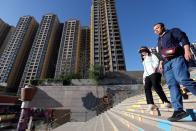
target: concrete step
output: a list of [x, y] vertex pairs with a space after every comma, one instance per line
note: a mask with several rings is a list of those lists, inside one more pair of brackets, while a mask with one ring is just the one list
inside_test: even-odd
[[114, 113], [110, 111], [107, 111], [106, 114], [108, 117], [113, 123], [116, 127], [117, 127], [118, 131], [124, 130], [122, 131], [131, 131], [129, 130], [137, 131], [141, 131], [144, 130], [140, 127], [139, 127], [131, 122], [126, 120], [126, 119], [123, 118], [118, 115], [117, 115]]
[[[122, 106], [137, 105], [147, 105], [146, 100], [140, 100], [142, 101], [132, 102], [124, 102], [117, 105], [115, 106]], [[193, 97], [195, 98], [183, 100], [184, 106], [186, 106], [186, 104], [190, 103], [194, 105], [196, 102], [196, 97]], [[159, 99], [155, 99], [154, 102], [157, 106], [162, 107], [164, 106], [161, 100]]]
[[[134, 103], [127, 103], [129, 102], [121, 104], [114, 106], [117, 107], [118, 107], [126, 109], [146, 109], [148, 108], [148, 104], [145, 103], [147, 102], [141, 101], [142, 102]], [[183, 103], [184, 109], [196, 109], [196, 96], [194, 99], [190, 100], [184, 100]], [[158, 107], [159, 108], [165, 108], [161, 101], [160, 100], [158, 101], [159, 100], [155, 101], [155, 103]]]
[[99, 120], [97, 122], [96, 131], [106, 131], [105, 128], [104, 124], [107, 124], [105, 123], [104, 123], [103, 119], [104, 115], [100, 115]]
[[[159, 100], [159, 103], [155, 103], [158, 107], [160, 112], [155, 111], [157, 110], [149, 112], [147, 111], [148, 107], [148, 106], [145, 101], [141, 101], [137, 103], [125, 103], [117, 105], [113, 108], [115, 108], [127, 111], [136, 111], [142, 113], [147, 113], [153, 115], [163, 115], [161, 116], [166, 115], [168, 117], [172, 115], [173, 113], [173, 108], [168, 108], [164, 107], [162, 103]], [[192, 100], [184, 100], [183, 105], [184, 103], [184, 110], [189, 109], [196, 109], [196, 97]]]
[[[134, 102], [139, 102], [145, 100], [146, 100], [146, 98], [145, 94], [143, 94], [138, 96], [134, 98], [131, 98], [133, 97], [128, 98], [120, 103], [118, 104], [129, 102], [133, 103]], [[191, 93], [189, 91], [188, 95], [188, 99], [182, 99], [185, 100], [189, 100], [195, 98], [196, 96], [195, 96]], [[153, 99], [155, 100], [160, 99], [160, 98], [156, 92], [153, 92]], [[171, 101], [170, 94], [168, 93], [166, 93], [166, 95], [169, 101]]]
[[[156, 110], [151, 111], [147, 111], [147, 107], [143, 108], [139, 107], [141, 108], [131, 108], [119, 107], [115, 107], [112, 109], [117, 109], [123, 111], [131, 112], [135, 112], [139, 113], [148, 114], [156, 116], [162, 116], [169, 117], [173, 115], [174, 109], [172, 108], [160, 108]], [[183, 109], [190, 113], [192, 117], [191, 118], [190, 116], [186, 119], [192, 121], [196, 121], [196, 111], [195, 109], [191, 109], [187, 108], [185, 109]]]
[[99, 116], [97, 116], [93, 118], [86, 122], [85, 126], [79, 130], [81, 131], [81, 129], [85, 131], [96, 131], [96, 127], [100, 116], [101, 116], [103, 114], [99, 114], [101, 115]]
[[[94, 117], [86, 122], [82, 122], [85, 124], [81, 124], [77, 126], [80, 128], [73, 129], [75, 128], [71, 129], [68, 128], [68, 130], [63, 129], [65, 130], [62, 131], [79, 131], [83, 130], [88, 131], [95, 131], [91, 129], [95, 128], [94, 127], [97, 121], [97, 117], [98, 116]], [[76, 124], [79, 122], [75, 122]], [[70, 123], [72, 123], [71, 121]]]
[[112, 109], [110, 110], [114, 112], [115, 113], [121, 113], [121, 114], [129, 117], [142, 123], [150, 124], [151, 125], [159, 128], [162, 129], [170, 131], [170, 130], [189, 131], [194, 131], [196, 130], [196, 126], [195, 122], [189, 121], [185, 119], [181, 120], [178, 122], [171, 122], [167, 120], [167, 118], [160, 116], [156, 117], [158, 116], [154, 116], [147, 114], [143, 114], [134, 112], [120, 111], [122, 110]]
[[118, 131], [118, 128], [117, 127], [112, 121], [106, 114], [107, 113], [104, 113], [102, 119], [103, 119], [104, 127], [104, 131]]
[[[132, 119], [129, 117], [127, 117], [119, 113], [115, 113], [112, 111], [107, 111], [108, 115], [109, 113], [111, 118], [112, 116], [119, 121], [116, 121], [121, 124], [122, 126], [122, 124], [126, 126], [127, 128], [128, 126], [128, 130], [126, 131], [136, 131], [134, 130], [139, 131], [137, 130], [141, 131], [144, 130], [142, 131], [146, 130], [153, 131], [161, 131], [161, 129], [157, 128], [147, 124], [143, 123], [141, 123]], [[125, 131], [127, 130], [122, 130]], [[123, 129], [122, 127], [121, 129]]]
[[53, 131], [76, 131], [80, 128], [86, 123], [84, 122], [69, 122], [67, 123], [62, 125], [52, 130]]
[[[137, 100], [133, 101], [135, 100], [129, 100], [131, 101], [127, 100], [122, 102], [117, 105], [121, 106], [129, 104], [146, 104], [146, 100], [144, 95], [143, 97], [140, 97], [142, 98]], [[189, 99], [185, 99], [184, 98], [183, 103], [195, 103], [196, 99], [196, 96], [192, 95], [189, 95]], [[160, 96], [153, 96], [153, 98], [154, 102], [160, 104], [158, 103], [162, 104], [162, 102], [160, 98], [158, 97]], [[169, 100], [170, 100], [169, 96], [168, 99]]]
[[[195, 95], [194, 95], [190, 92], [188, 92], [187, 95], [188, 95], [188, 99], [192, 99], [192, 98], [196, 97]], [[159, 98], [158, 94], [155, 92], [153, 92], [153, 98]], [[170, 92], [168, 91], [169, 92], [165, 92], [167, 98], [170, 99], [171, 97], [170, 96]], [[184, 100], [186, 100], [185, 98]]]
[[[113, 128], [111, 124], [110, 123], [106, 117], [105, 119], [105, 114], [103, 113], [91, 119], [86, 122], [85, 121], [85, 126], [84, 126], [80, 128], [80, 131], [82, 130], [83, 131], [104, 131], [113, 130]], [[69, 130], [72, 131], [74, 130]]]

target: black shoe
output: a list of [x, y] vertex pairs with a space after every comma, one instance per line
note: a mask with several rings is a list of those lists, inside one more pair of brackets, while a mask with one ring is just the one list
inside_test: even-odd
[[184, 99], [188, 99], [188, 94], [186, 93], [191, 92], [189, 90], [185, 88], [181, 88], [180, 90], [182, 95]]
[[183, 94], [182, 95], [184, 99], [188, 99], [188, 97], [187, 93]]
[[172, 122], [174, 122], [184, 118], [188, 116], [189, 114], [183, 110], [179, 111], [174, 111], [173, 115], [166, 120], [168, 120]]

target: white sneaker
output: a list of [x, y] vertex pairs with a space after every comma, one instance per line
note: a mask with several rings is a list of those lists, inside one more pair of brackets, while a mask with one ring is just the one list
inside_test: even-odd
[[171, 103], [164, 102], [164, 104], [163, 104], [165, 108], [172, 108], [172, 107]]
[[147, 111], [152, 111], [158, 109], [158, 107], [154, 104], [149, 104]]

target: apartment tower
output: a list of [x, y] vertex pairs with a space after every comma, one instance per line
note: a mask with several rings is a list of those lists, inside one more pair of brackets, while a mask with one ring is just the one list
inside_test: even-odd
[[[60, 24], [58, 19], [56, 15], [52, 14], [47, 14], [43, 16], [39, 27], [34, 40], [33, 43], [25, 68], [20, 84], [20, 88], [24, 87], [25, 85], [29, 85], [31, 80], [36, 79], [41, 79], [50, 78], [54, 77], [54, 73], [55, 69], [56, 59], [59, 45], [59, 41], [58, 41], [60, 34]], [[19, 91], [18, 94], [20, 91], [19, 89]]]
[[8, 44], [2, 54], [0, 60], [0, 82], [2, 86], [7, 86], [7, 91], [13, 92], [17, 92], [18, 87], [24, 68], [27, 59], [29, 54], [30, 49], [32, 45], [33, 40], [38, 27], [38, 25], [35, 19], [31, 16], [24, 16], [20, 18], [18, 23], [17, 24], [16, 29], [9, 39]]
[[92, 0], [91, 15], [91, 37], [90, 44], [91, 42], [91, 47], [90, 51], [91, 59], [90, 61], [91, 65], [99, 65], [103, 67], [104, 72], [112, 72], [117, 71], [126, 70], [124, 55], [121, 40], [118, 22], [116, 10], [115, 5], [115, 0]]
[[15, 27], [13, 26], [11, 26], [4, 40], [0, 42], [2, 42], [0, 49], [0, 58], [4, 50], [8, 44], [10, 39], [11, 39], [11, 37], [15, 30]]
[[80, 22], [77, 20], [69, 20], [64, 23], [62, 35], [60, 45], [58, 56], [58, 58], [56, 66], [55, 77], [58, 78], [64, 77], [68, 75], [78, 74], [79, 70], [79, 56], [80, 32]]
[[4, 40], [5, 40], [10, 28], [10, 26], [1, 19], [0, 20], [0, 55], [1, 55], [4, 49], [4, 47], [2, 47], [4, 42]]
[[192, 43], [190, 46], [191, 51], [193, 54], [194, 58], [190, 63], [189, 61], [189, 66], [196, 67], [196, 43]]
[[88, 78], [88, 73], [90, 65], [90, 28], [86, 26], [85, 26], [81, 28], [80, 43], [80, 47], [79, 51], [80, 49], [79, 63], [80, 63], [79, 65], [80, 69], [79, 67], [79, 72], [80, 78]]

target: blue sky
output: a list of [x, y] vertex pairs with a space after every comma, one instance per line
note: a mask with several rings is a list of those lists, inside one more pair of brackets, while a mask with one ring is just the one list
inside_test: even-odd
[[[153, 32], [152, 27], [154, 23], [160, 22], [164, 22], [167, 28], [178, 27], [185, 31], [189, 37], [190, 42], [196, 42], [196, 0], [134, 0], [116, 0], [116, 5], [119, 23], [120, 27], [121, 37], [123, 45], [127, 70], [143, 70], [140, 58], [137, 52], [140, 46], [144, 45], [152, 47], [156, 46], [156, 42], [157, 36]], [[65, 21], [72, 18], [79, 19], [84, 26], [89, 25], [90, 21], [90, 12], [91, 0], [1, 0], [0, 9], [0, 18], [9, 24], [15, 26], [21, 16], [28, 15], [34, 16], [39, 23], [42, 17], [42, 16], [48, 13], [52, 13], [56, 14], [61, 22]]]

